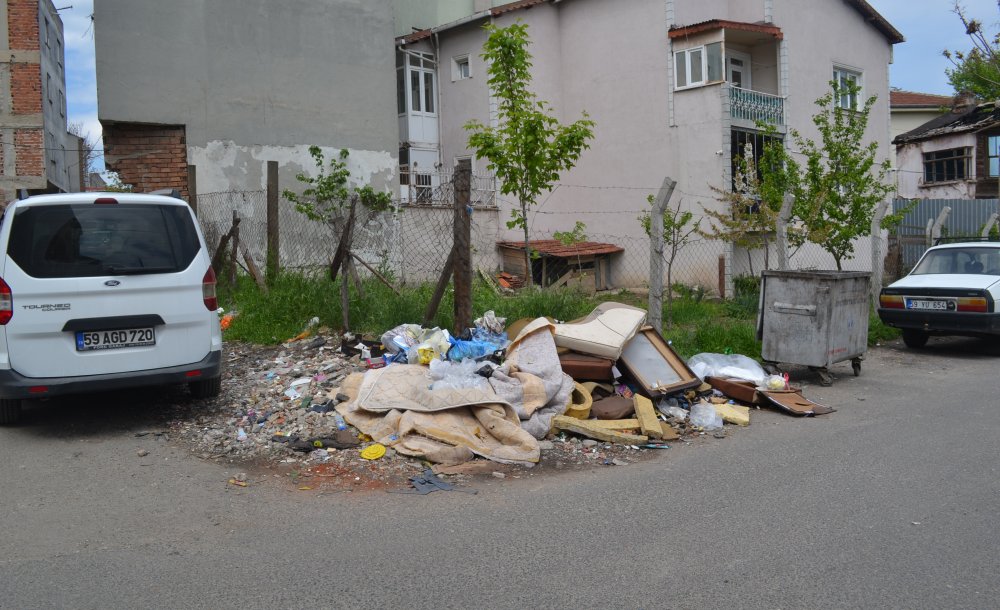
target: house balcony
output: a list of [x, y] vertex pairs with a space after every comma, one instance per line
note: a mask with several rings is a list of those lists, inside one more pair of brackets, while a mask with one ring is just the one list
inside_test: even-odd
[[733, 86], [727, 86], [729, 113], [734, 125], [756, 129], [759, 123], [773, 126], [784, 132], [785, 121], [784, 114], [784, 99], [780, 96]]

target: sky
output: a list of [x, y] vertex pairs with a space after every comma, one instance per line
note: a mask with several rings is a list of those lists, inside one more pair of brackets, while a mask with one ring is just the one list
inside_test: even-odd
[[[906, 42], [895, 46], [894, 59], [890, 74], [891, 86], [910, 91], [948, 95], [952, 93], [944, 72], [952, 64], [941, 54], [944, 49], [966, 51], [972, 47], [958, 18], [952, 11], [954, 0], [868, 0], [872, 5], [904, 35]], [[93, 0], [55, 0], [64, 26], [67, 74], [67, 104], [70, 123], [81, 123], [84, 132], [95, 138], [100, 138], [101, 127], [97, 119], [97, 102], [94, 53]], [[997, 32], [1000, 16], [996, 0], [961, 0], [969, 17], [979, 19], [988, 33]]]

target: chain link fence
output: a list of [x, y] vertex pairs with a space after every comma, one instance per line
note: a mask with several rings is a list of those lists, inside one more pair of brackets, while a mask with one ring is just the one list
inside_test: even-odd
[[[373, 214], [359, 210], [350, 250], [364, 263], [356, 266], [362, 276], [372, 275], [366, 265], [397, 285], [412, 286], [437, 280], [448, 258], [453, 242], [454, 208], [446, 199], [454, 196], [450, 185], [436, 189], [439, 195], [417, 205], [404, 199], [395, 202], [398, 211]], [[609, 244], [620, 250], [601, 257], [607, 264], [600, 287], [607, 289], [648, 289], [651, 247], [638, 219], [651, 208], [636, 204], [621, 210], [622, 200], [642, 201], [657, 190], [632, 187], [601, 187], [603, 196], [595, 199], [606, 208], [592, 211], [557, 212], [546, 208], [545, 201], [529, 211], [529, 242], [553, 239], [555, 232], [571, 232], [578, 222], [583, 223], [581, 239], [591, 244]], [[761, 270], [778, 266], [773, 238], [766, 254], [762, 248], [750, 251], [693, 233], [676, 255], [671, 268], [671, 280], [708, 294], [732, 296], [734, 276], [759, 276]], [[261, 270], [265, 267], [267, 247], [267, 199], [265, 190], [198, 194], [198, 214], [210, 251], [214, 254], [222, 237], [230, 230], [235, 214], [239, 219], [240, 245]], [[323, 223], [310, 220], [285, 200], [279, 201], [279, 264], [283, 269], [304, 272], [324, 271], [333, 259], [340, 235]], [[524, 274], [523, 263], [511, 270], [512, 256], [503, 254], [497, 242], [524, 242], [521, 231], [507, 229], [512, 203], [499, 196], [473, 201], [471, 228], [473, 270], [494, 276], [501, 271]], [[791, 250], [790, 265], [796, 269], [835, 269], [833, 258], [813, 243]], [[535, 255], [535, 262], [542, 258], [557, 271], [547, 275], [553, 279], [581, 266], [593, 273], [593, 265], [581, 263], [582, 257], [574, 257], [571, 249], [557, 257]], [[692, 220], [708, 231], [710, 222], [700, 206], [709, 199], [680, 192], [679, 205], [692, 212]], [[871, 240], [858, 240], [854, 258], [845, 262], [845, 270], [871, 269]], [[667, 243], [664, 256], [669, 257], [671, 249]], [[558, 185], [564, 189], [589, 188]]]

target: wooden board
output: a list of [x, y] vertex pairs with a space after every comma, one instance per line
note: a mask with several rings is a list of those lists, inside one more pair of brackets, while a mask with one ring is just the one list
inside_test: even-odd
[[651, 401], [646, 397], [636, 394], [633, 398], [634, 409], [643, 435], [656, 439], [662, 438], [662, 429]]
[[603, 428], [591, 424], [591, 420], [580, 420], [565, 416], [556, 416], [553, 420], [553, 427], [585, 436], [595, 439], [613, 443], [630, 444], [642, 444], [648, 440], [648, 436], [633, 435]]

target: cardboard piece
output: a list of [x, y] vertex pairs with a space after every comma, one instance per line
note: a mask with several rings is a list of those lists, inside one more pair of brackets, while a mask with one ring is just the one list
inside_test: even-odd
[[698, 387], [702, 382], [691, 370], [683, 359], [677, 354], [654, 328], [646, 326], [640, 329], [631, 340], [626, 343], [619, 362], [637, 382], [641, 393], [650, 398], [657, 398], [683, 390]]
[[833, 408], [816, 403], [802, 396], [799, 391], [789, 390], [778, 390], [776, 391], [761, 391], [757, 394], [762, 397], [761, 404], [766, 404], [777, 408], [791, 414], [803, 416], [820, 415], [831, 413], [835, 411]]

